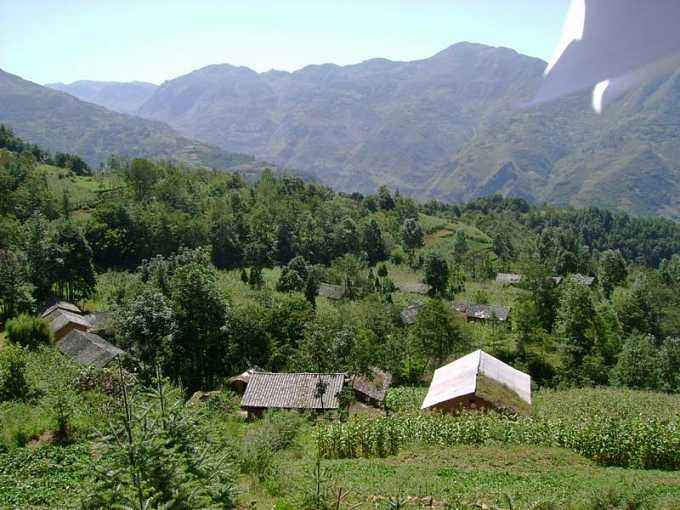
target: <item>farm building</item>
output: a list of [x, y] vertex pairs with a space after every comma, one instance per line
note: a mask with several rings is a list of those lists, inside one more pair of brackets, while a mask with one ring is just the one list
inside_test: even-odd
[[531, 380], [530, 376], [504, 363], [483, 351], [478, 350], [436, 370], [421, 409], [436, 410], [444, 412], [455, 412], [462, 409], [487, 409], [510, 410], [517, 413], [528, 414], [531, 408]]
[[54, 299], [52, 299], [43, 306], [39, 317], [48, 321], [52, 320], [59, 312], [64, 311], [76, 314], [82, 314], [82, 311], [75, 305], [71, 303]]
[[257, 372], [264, 372], [259, 367], [255, 366], [250, 368], [242, 373], [236, 376], [232, 377], [228, 380], [228, 386], [234, 391], [240, 394], [244, 393], [249, 382], [253, 374]]
[[78, 363], [98, 368], [102, 368], [118, 357], [125, 355], [124, 351], [106, 341], [102, 338], [95, 334], [78, 330], [72, 330], [60, 340], [56, 343], [56, 347], [64, 354]]
[[463, 303], [454, 303], [454, 309], [463, 315], [467, 321], [487, 321], [494, 318], [501, 322], [505, 322], [509, 319], [510, 308], [494, 305], [471, 304]]
[[510, 273], [498, 273], [496, 276], [496, 282], [503, 285], [512, 285], [520, 283], [522, 279], [522, 275], [518, 274]]
[[65, 310], [61, 310], [57, 313], [53, 312], [47, 317], [49, 321], [48, 325], [56, 342], [75, 330], [85, 332], [89, 330], [91, 326], [89, 322], [82, 316]]
[[398, 283], [397, 287], [401, 292], [408, 293], [413, 293], [417, 294], [426, 295], [430, 292], [431, 288], [429, 285], [422, 283]]
[[[594, 282], [595, 278], [591, 276], [588, 276], [576, 273], [567, 277], [572, 279], [578, 283], [587, 286], [591, 286]], [[551, 278], [557, 286], [566, 278], [561, 276], [556, 276]]]
[[400, 312], [400, 316], [401, 320], [404, 325], [411, 325], [415, 324], [418, 314], [423, 305], [416, 303], [412, 304], [405, 308]]
[[346, 291], [344, 286], [333, 285], [325, 283], [320, 283], [319, 288], [318, 295], [326, 298], [332, 300], [339, 300], [344, 298]]
[[392, 374], [375, 368], [370, 371], [370, 376], [353, 376], [351, 382], [355, 395], [358, 400], [371, 405], [380, 406], [384, 402], [386, 394], [392, 383]]
[[241, 402], [241, 409], [248, 412], [248, 416], [258, 416], [268, 409], [285, 409], [314, 410], [318, 411], [339, 409], [340, 404], [337, 396], [343, 389], [346, 374], [341, 373], [327, 374], [305, 373], [282, 373], [256, 372], [251, 375]]

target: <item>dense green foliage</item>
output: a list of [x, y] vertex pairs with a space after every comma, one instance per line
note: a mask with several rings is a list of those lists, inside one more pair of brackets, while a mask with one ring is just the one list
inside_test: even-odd
[[48, 344], [51, 342], [52, 336], [47, 323], [43, 320], [26, 314], [22, 314], [12, 319], [8, 320], [5, 326], [6, 330], [6, 337], [9, 341], [24, 347], [34, 348], [40, 345]]
[[[321, 482], [325, 472], [316, 460], [317, 435], [323, 456], [348, 458], [322, 461], [338, 469], [365, 466], [357, 457], [393, 459], [432, 443], [451, 451], [471, 445], [487, 449], [575, 452], [604, 466], [678, 469], [677, 397], [680, 367], [680, 261], [666, 252], [675, 244], [675, 226], [632, 253], [606, 238], [622, 235], [615, 222], [600, 236], [590, 237], [570, 211], [534, 207], [521, 200], [490, 197], [463, 205], [419, 204], [383, 187], [375, 196], [344, 195], [292, 176], [265, 172], [252, 184], [233, 174], [192, 170], [145, 160], [113, 161], [107, 171], [89, 177], [39, 163], [33, 154], [0, 149], [0, 260], [0, 311], [4, 329], [0, 347], [0, 451], [0, 505], [60, 505], [69, 498], [67, 485], [79, 481], [78, 500], [89, 507], [123, 505], [141, 508], [141, 500], [175, 508], [241, 505], [247, 498], [234, 489], [242, 484], [299, 508], [318, 508], [333, 492]], [[304, 416], [277, 412], [252, 425], [237, 417], [235, 396], [223, 390], [227, 378], [256, 365], [270, 371], [342, 372], [366, 376], [374, 367], [392, 373], [395, 386], [388, 394], [385, 411], [342, 409], [334, 418], [350, 420], [321, 423], [315, 432]], [[523, 418], [492, 415], [416, 416], [433, 369], [474, 349], [481, 349], [529, 373], [538, 387], [562, 389], [535, 393], [534, 415]], [[97, 333], [130, 353], [123, 370], [80, 368], [51, 345], [42, 323], [31, 316], [51, 296], [77, 302], [85, 311], [109, 311], [111, 320]], [[466, 322], [453, 306], [457, 301], [510, 307], [509, 321]], [[8, 491], [7, 467], [22, 462], [38, 489], [29, 495], [28, 485]], [[629, 236], [643, 238], [658, 221], [629, 219]], [[513, 286], [494, 281], [497, 272], [521, 272], [521, 281]], [[63, 462], [64, 469], [41, 480], [40, 464]], [[636, 393], [623, 389], [587, 389], [595, 385], [652, 390], [664, 393]], [[418, 313], [409, 326], [400, 314], [410, 304]], [[294, 470], [294, 487], [288, 483], [287, 470]], [[72, 191], [73, 201], [58, 200]], [[597, 276], [592, 285], [583, 275]]]

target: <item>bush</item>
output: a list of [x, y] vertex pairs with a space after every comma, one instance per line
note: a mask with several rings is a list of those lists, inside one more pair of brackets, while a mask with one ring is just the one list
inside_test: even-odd
[[17, 317], [6, 322], [6, 335], [8, 340], [19, 345], [31, 348], [35, 348], [40, 345], [51, 343], [52, 336], [47, 323], [43, 320], [26, 314], [22, 314]]
[[25, 375], [26, 369], [26, 357], [23, 349], [17, 346], [9, 345], [3, 348], [0, 352], [0, 401], [19, 400], [28, 396], [30, 389]]

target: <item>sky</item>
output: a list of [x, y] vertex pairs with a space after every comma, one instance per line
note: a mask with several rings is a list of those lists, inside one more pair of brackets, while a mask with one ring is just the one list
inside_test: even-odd
[[69, 82], [81, 79], [112, 81], [148, 81], [158, 84], [207, 65], [222, 63], [246, 66], [261, 72], [273, 69], [293, 71], [311, 64], [333, 63], [344, 65], [379, 57], [395, 60], [425, 59], [457, 42], [468, 41], [512, 48], [522, 53], [549, 60], [558, 43], [569, 0], [280, 0], [194, 0], [181, 2], [172, 0], [0, 0], [0, 69], [38, 83]]

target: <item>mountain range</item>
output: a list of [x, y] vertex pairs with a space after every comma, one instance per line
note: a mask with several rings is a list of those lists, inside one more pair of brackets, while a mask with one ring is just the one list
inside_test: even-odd
[[47, 87], [67, 93], [84, 101], [100, 105], [110, 110], [121, 113], [135, 114], [144, 102], [150, 98], [158, 86], [152, 83], [136, 81], [130, 82], [106, 82], [86, 80], [81, 80], [69, 84], [59, 83], [46, 84]]
[[36, 84], [0, 70], [0, 123], [8, 125], [22, 138], [54, 152], [68, 152], [80, 155], [90, 164], [97, 165], [103, 162], [111, 155], [171, 159], [201, 166], [229, 168], [253, 164], [254, 157], [231, 153], [223, 149], [186, 138], [164, 123], [111, 111], [101, 106], [80, 100], [71, 95]]
[[[464, 200], [496, 192], [540, 202], [620, 208], [638, 214], [680, 217], [680, 71], [647, 82], [615, 101], [602, 116], [592, 112], [588, 93], [577, 94], [539, 107], [525, 108], [540, 83], [546, 63], [508, 49], [461, 42], [423, 60], [403, 62], [375, 58], [352, 66], [313, 65], [294, 72], [272, 71], [263, 73], [226, 64], [212, 65], [168, 81], [153, 89], [145, 100], [122, 84], [62, 86], [72, 95], [115, 109], [127, 108], [140, 117], [156, 122], [154, 126], [170, 126], [183, 136], [232, 153], [243, 153], [315, 176], [322, 182], [341, 190], [369, 192], [384, 184], [421, 199]], [[94, 137], [71, 150], [88, 155], [88, 147], [98, 143]], [[18, 133], [33, 142], [38, 134], [17, 128]], [[133, 148], [141, 151], [147, 142], [141, 139]], [[78, 114], [60, 116], [76, 121]], [[4, 89], [0, 79], [0, 101]]]

